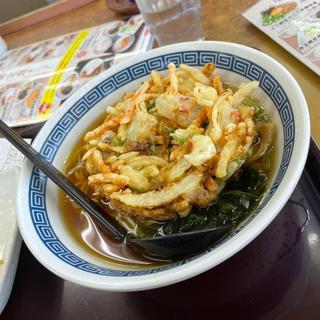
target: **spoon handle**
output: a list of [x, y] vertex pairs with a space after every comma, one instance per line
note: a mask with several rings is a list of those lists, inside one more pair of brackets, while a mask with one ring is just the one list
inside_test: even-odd
[[105, 230], [117, 240], [123, 240], [126, 235], [126, 230], [121, 226], [102, 208], [79, 189], [72, 183], [50, 163], [43, 158], [40, 154], [21, 138], [15, 131], [10, 128], [0, 119], [0, 133], [35, 165], [40, 169], [57, 185], [68, 195], [82, 207], [90, 216], [94, 218], [101, 228]]

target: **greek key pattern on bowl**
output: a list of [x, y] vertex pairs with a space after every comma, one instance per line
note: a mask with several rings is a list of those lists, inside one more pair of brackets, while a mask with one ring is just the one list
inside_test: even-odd
[[215, 63], [218, 68], [231, 71], [245, 77], [249, 80], [257, 80], [260, 84], [260, 88], [267, 93], [277, 108], [283, 125], [284, 145], [282, 158], [279, 170], [276, 178], [268, 193], [259, 207], [243, 224], [216, 246], [209, 248], [204, 252], [197, 256], [174, 263], [167, 266], [148, 270], [132, 271], [124, 271], [109, 269], [87, 262], [70, 251], [57, 237], [48, 219], [45, 198], [47, 179], [40, 171], [34, 168], [31, 176], [29, 190], [29, 209], [34, 226], [41, 240], [52, 253], [70, 265], [74, 267], [87, 272], [105, 276], [135, 276], [155, 273], [180, 266], [207, 253], [228, 240], [242, 229], [258, 214], [271, 198], [282, 180], [290, 161], [294, 145], [294, 118], [290, 103], [283, 89], [278, 82], [272, 75], [255, 63], [241, 57], [222, 52], [208, 51], [187, 51], [161, 55], [130, 66], [106, 79], [92, 89], [74, 104], [64, 115], [51, 131], [39, 152], [49, 161], [52, 162], [61, 144], [77, 122], [92, 108], [106, 96], [132, 81], [148, 75], [153, 70], [164, 70], [167, 64], [172, 62], [177, 65], [184, 63], [195, 66], [201, 66], [209, 62]]

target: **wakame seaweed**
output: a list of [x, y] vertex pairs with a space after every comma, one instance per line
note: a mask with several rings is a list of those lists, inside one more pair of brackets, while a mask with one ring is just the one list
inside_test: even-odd
[[144, 224], [139, 224], [138, 231], [139, 235], [147, 237], [163, 235], [168, 235], [181, 232], [185, 232], [215, 227], [231, 223], [235, 226], [250, 215], [258, 205], [265, 191], [267, 183], [267, 174], [262, 171], [258, 171], [249, 167], [244, 167], [239, 170], [236, 178], [230, 179], [216, 201], [210, 207], [203, 209], [194, 207], [190, 214], [186, 217], [182, 218], [178, 216], [174, 219], [166, 222], [156, 222]]

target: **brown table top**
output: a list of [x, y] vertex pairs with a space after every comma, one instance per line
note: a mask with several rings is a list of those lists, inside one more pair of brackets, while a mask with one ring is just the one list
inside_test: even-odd
[[[229, 0], [202, 0], [203, 26], [206, 39], [224, 41], [234, 42], [254, 47], [268, 54], [284, 65], [293, 75], [301, 86], [309, 106], [311, 121], [312, 134], [316, 141], [320, 143], [320, 105], [320, 77], [308, 68], [279, 45], [245, 19], [240, 14], [257, 1], [253, 0], [243, 0], [239, 1]], [[123, 18], [124, 16], [111, 11], [107, 7], [106, 0], [97, 0], [97, 1], [74, 10], [52, 19], [45, 21], [11, 34], [4, 37], [8, 44], [9, 48], [13, 48], [70, 32], [100, 24], [118, 18]]]
[[[304, 214], [295, 204], [289, 204], [269, 227], [251, 244], [239, 253], [221, 265], [199, 276], [176, 285], [160, 289], [137, 293], [111, 293], [85, 288], [58, 278], [39, 264], [24, 245], [21, 252], [17, 275], [9, 302], [0, 318], [4, 320], [27, 319], [187, 319], [214, 317], [228, 319], [300, 319], [306, 316], [311, 320], [319, 318], [320, 308], [319, 291], [320, 287], [319, 276], [320, 265], [318, 236], [320, 228], [316, 216], [312, 217], [311, 222], [303, 233], [300, 228], [303, 222]], [[309, 105], [313, 136], [320, 143], [320, 134], [318, 101], [320, 101], [320, 78], [291, 55], [244, 19], [240, 14], [256, 1], [252, 0], [233, 1], [229, 0], [202, 0], [204, 31], [207, 39], [229, 41], [251, 46], [261, 50], [273, 57], [285, 66], [294, 76], [301, 86]], [[12, 48], [109, 21], [123, 16], [109, 11], [106, 6], [106, 0], [97, 1], [58, 17], [9, 35], [4, 38]], [[304, 197], [304, 188], [298, 186], [297, 199]]]

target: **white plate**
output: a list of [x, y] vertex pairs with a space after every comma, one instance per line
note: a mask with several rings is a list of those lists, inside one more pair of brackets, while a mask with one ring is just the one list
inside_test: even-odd
[[0, 315], [4, 308], [10, 295], [16, 271], [19, 255], [21, 244], [21, 237], [17, 227], [15, 214], [16, 204], [17, 171], [13, 170], [10, 170], [4, 173], [0, 173], [0, 180], [2, 188], [0, 190]]
[[16, 221], [16, 192], [20, 167], [22, 163], [23, 157], [19, 152], [4, 139], [0, 139], [0, 148], [1, 152], [0, 157], [0, 182], [1, 186], [0, 191], [0, 315], [4, 308], [10, 295], [16, 271], [21, 245], [21, 238]]

